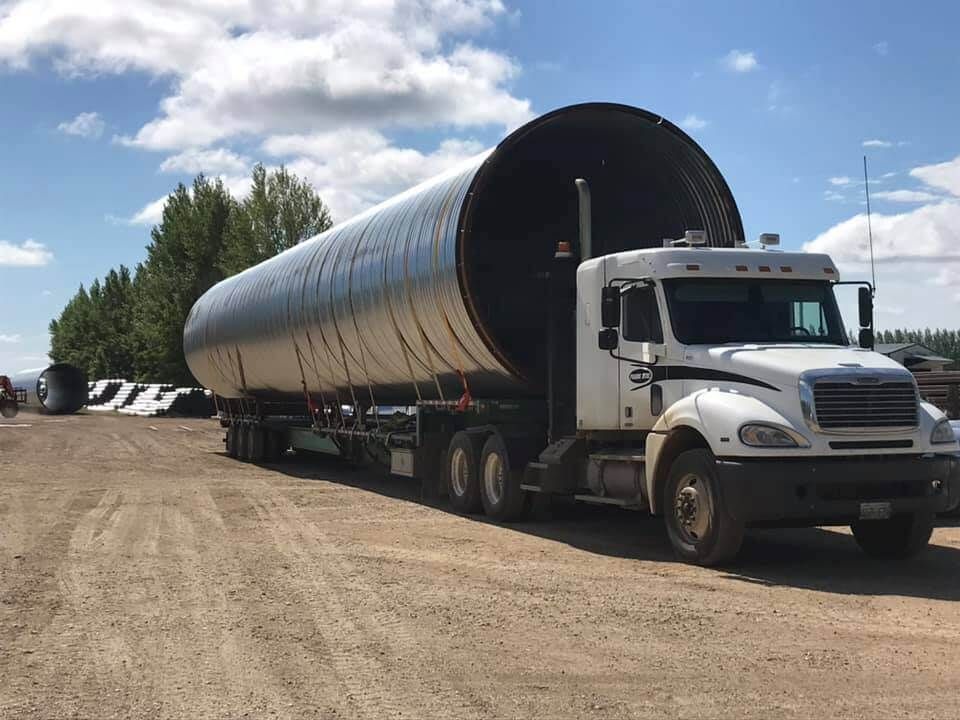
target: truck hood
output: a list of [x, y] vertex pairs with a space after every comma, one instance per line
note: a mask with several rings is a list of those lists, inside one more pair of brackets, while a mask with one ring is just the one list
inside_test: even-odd
[[906, 375], [910, 374], [902, 365], [879, 353], [854, 347], [796, 343], [787, 345], [729, 344], [718, 346], [688, 346], [684, 353], [685, 361], [698, 366], [746, 376], [781, 387], [798, 387], [800, 374], [809, 370], [863, 368], [866, 373], [873, 369], [901, 370]]

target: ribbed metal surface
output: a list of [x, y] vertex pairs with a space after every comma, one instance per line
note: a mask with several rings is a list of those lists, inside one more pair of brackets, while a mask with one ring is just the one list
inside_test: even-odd
[[58, 363], [41, 370], [21, 372], [10, 378], [15, 388], [23, 388], [27, 395], [27, 406], [42, 410], [49, 414], [69, 414], [77, 412], [85, 405], [88, 394], [87, 379], [84, 372], [75, 366], [65, 363]]
[[[199, 382], [224, 397], [302, 395], [304, 385], [326, 403], [403, 404], [420, 399], [457, 399], [463, 391], [462, 373], [475, 397], [528, 395], [536, 390], [545, 329], [545, 293], [538, 283], [558, 239], [575, 240], [576, 204], [573, 176], [596, 178], [595, 228], [618, 221], [615, 232], [594, 232], [599, 252], [658, 245], [667, 232], [706, 227], [714, 245], [729, 246], [743, 236], [739, 215], [725, 181], [701, 149], [676, 127], [645, 111], [618, 105], [592, 104], [562, 109], [532, 122], [488, 152], [210, 289], [192, 308], [184, 329], [184, 349], [189, 367]], [[654, 217], [643, 210], [655, 191], [665, 198]]]
[[865, 385], [854, 382], [820, 381], [814, 385], [814, 397], [817, 421], [821, 428], [831, 430], [862, 428], [914, 428], [918, 422], [918, 400], [916, 388], [913, 382], [909, 381]]

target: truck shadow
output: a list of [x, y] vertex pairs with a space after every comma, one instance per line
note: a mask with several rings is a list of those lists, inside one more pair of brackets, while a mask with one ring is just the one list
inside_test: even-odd
[[[909, 561], [883, 562], [864, 555], [846, 529], [801, 528], [793, 529], [749, 530], [736, 565], [712, 570], [728, 580], [772, 587], [784, 586], [838, 594], [859, 595], [897, 595], [951, 601], [960, 600], [960, 548], [941, 544], [947, 539], [936, 531], [930, 549]], [[666, 537], [662, 519], [615, 508], [541, 499], [535, 506], [528, 521], [499, 525], [506, 532], [518, 532], [554, 541], [598, 555], [652, 562], [677, 562]], [[419, 483], [390, 477], [369, 468], [356, 468], [330, 457], [291, 458], [268, 467], [294, 479], [329, 481], [455, 514], [444, 499], [422, 498]], [[942, 518], [940, 527], [960, 527], [960, 519]], [[479, 514], [467, 519], [487, 524], [495, 524]]]

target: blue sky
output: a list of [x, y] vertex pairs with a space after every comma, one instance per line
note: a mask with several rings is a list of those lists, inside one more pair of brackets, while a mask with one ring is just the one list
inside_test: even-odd
[[0, 180], [0, 373], [44, 364], [47, 324], [78, 287], [121, 263], [138, 263], [165, 194], [201, 170], [221, 176], [240, 194], [252, 162], [285, 163], [316, 184], [339, 220], [495, 142], [527, 117], [567, 104], [589, 100], [619, 101], [651, 109], [686, 127], [720, 166], [737, 198], [748, 235], [779, 230], [787, 247], [830, 251], [849, 276], [866, 276], [861, 155], [870, 156], [882, 326], [960, 326], [960, 132], [960, 56], [952, 29], [960, 23], [957, 3], [774, 3], [510, 2], [495, 0], [418, 0], [298, 3], [128, 0], [97, 14], [74, 2], [0, 1], [0, 125], [5, 170]]

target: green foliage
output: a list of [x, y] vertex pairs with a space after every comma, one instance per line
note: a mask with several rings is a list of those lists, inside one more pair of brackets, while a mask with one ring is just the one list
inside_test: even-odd
[[220, 268], [227, 277], [292, 247], [306, 239], [327, 230], [332, 224], [329, 211], [310, 185], [282, 167], [269, 174], [259, 163], [253, 170], [251, 193], [240, 203], [227, 228]]
[[118, 377], [186, 385], [195, 384], [183, 356], [182, 336], [185, 320], [194, 302], [215, 283], [327, 229], [331, 224], [330, 213], [311, 186], [283, 168], [268, 173], [260, 164], [254, 169], [251, 195], [238, 203], [221, 181], [198, 176], [190, 189], [180, 184], [167, 199], [160, 225], [153, 227], [145, 261], [137, 266], [134, 277], [125, 266], [109, 272], [102, 282], [95, 280], [87, 291], [83, 285], [50, 326], [51, 356], [56, 362], [69, 362], [85, 370], [90, 378]]

